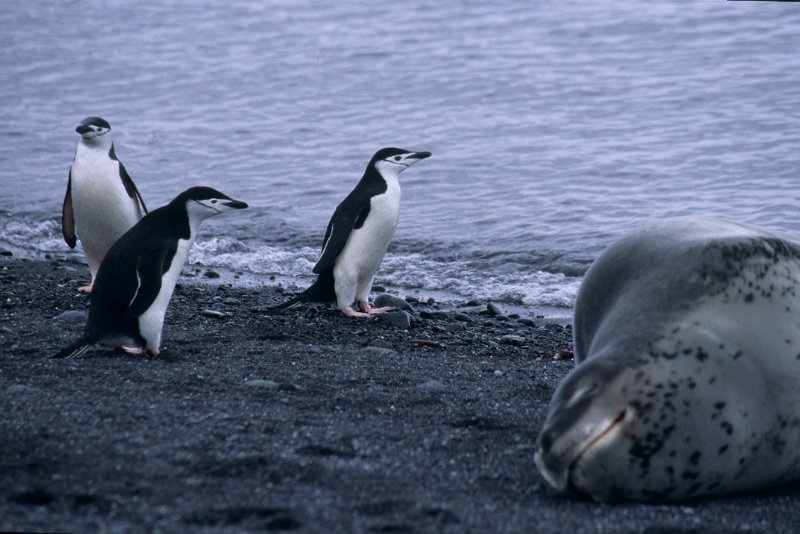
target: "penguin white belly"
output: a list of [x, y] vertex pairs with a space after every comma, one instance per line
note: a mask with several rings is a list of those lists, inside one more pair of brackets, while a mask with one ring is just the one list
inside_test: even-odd
[[147, 347], [150, 351], [157, 352], [160, 345], [163, 324], [167, 308], [194, 239], [185, 240], [180, 239], [178, 245], [176, 253], [167, 272], [162, 275], [161, 289], [151, 305], [138, 319], [139, 333], [147, 341]]
[[76, 159], [72, 168], [72, 198], [75, 221], [76, 233], [88, 258], [93, 276], [106, 253], [117, 239], [139, 220], [139, 212], [136, 200], [129, 197], [119, 176], [119, 163], [106, 157], [92, 157], [91, 153]]
[[371, 287], [372, 280], [380, 265], [395, 231], [399, 217], [400, 195], [399, 186], [394, 187], [390, 186], [384, 194], [373, 197], [370, 202], [370, 211], [361, 228], [352, 232], [342, 252], [336, 260], [334, 271], [336, 291], [340, 306], [349, 305], [353, 302], [342, 302], [342, 297], [346, 295], [346, 300], [350, 298], [350, 293], [355, 298], [365, 299]]

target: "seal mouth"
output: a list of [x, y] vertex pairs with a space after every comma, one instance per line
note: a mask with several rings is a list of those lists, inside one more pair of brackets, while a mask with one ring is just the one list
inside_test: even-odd
[[606, 427], [593, 437], [581, 448], [568, 465], [566, 469], [566, 476], [567, 488], [573, 491], [582, 491], [577, 487], [574, 475], [578, 464], [589, 452], [598, 447], [602, 447], [604, 442], [608, 442], [621, 431], [623, 424], [631, 411], [627, 408], [621, 411]]

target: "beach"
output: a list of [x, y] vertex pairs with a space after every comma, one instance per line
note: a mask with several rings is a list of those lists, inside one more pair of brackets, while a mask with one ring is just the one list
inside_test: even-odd
[[163, 357], [147, 358], [101, 348], [75, 360], [52, 360], [50, 356], [81, 334], [89, 300], [75, 290], [89, 277], [85, 266], [60, 259], [32, 260], [0, 255], [0, 451], [0, 530], [34, 532], [638, 532], [793, 532], [800, 523], [800, 485], [753, 494], [668, 504], [597, 503], [580, 496], [559, 494], [545, 483], [533, 464], [536, 440], [555, 386], [573, 367], [570, 324], [508, 315], [489, 302], [464, 302], [457, 308], [440, 309], [436, 302], [412, 298], [410, 315], [395, 315], [394, 321], [349, 319], [332, 306], [305, 306], [276, 312], [267, 309], [289, 297], [298, 288], [261, 284], [231, 284], [214, 272], [186, 267], [169, 309], [162, 339]]

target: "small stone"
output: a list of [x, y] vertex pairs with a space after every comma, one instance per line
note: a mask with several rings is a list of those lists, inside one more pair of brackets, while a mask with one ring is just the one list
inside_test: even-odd
[[214, 271], [209, 270], [204, 273], [204, 277], [211, 279], [217, 279], [221, 277], [222, 276], [218, 273]]
[[450, 323], [446, 326], [446, 330], [449, 332], [462, 332], [466, 330], [466, 328], [463, 324], [458, 322], [453, 322], [455, 323]]
[[419, 389], [434, 391], [438, 391], [443, 390], [447, 388], [444, 384], [437, 380], [430, 380], [416, 386]]
[[384, 293], [386, 292], [386, 288], [384, 286], [378, 285], [374, 285], [371, 290], [377, 293]]
[[560, 324], [554, 323], [547, 323], [542, 326], [547, 330], [552, 331], [559, 331], [563, 330], [563, 328]]
[[74, 324], [85, 323], [88, 317], [88, 312], [79, 310], [69, 310], [63, 312], [52, 319], [54, 322], [61, 323]]
[[555, 354], [554, 353], [553, 359], [557, 360], [566, 359], [570, 359], [574, 358], [574, 354], [572, 352], [565, 349], [558, 349]]
[[391, 326], [405, 330], [406, 329], [410, 328], [412, 320], [412, 316], [407, 312], [400, 310], [397, 311], [389, 312], [378, 315], [381, 321]]
[[525, 338], [517, 335], [509, 334], [510, 335], [505, 335], [499, 338], [499, 343], [503, 344], [507, 344], [517, 346], [521, 346], [525, 344]]
[[473, 299], [468, 301], [465, 305], [465, 306], [470, 307], [482, 306], [485, 304], [479, 300]]
[[493, 374], [497, 377], [501, 377], [504, 375], [503, 371], [499, 370], [494, 370]]
[[240, 300], [236, 298], [232, 297], [227, 297], [222, 300], [223, 305], [224, 304], [229, 305], [236, 305], [240, 304]]
[[494, 303], [491, 303], [487, 304], [487, 310], [491, 315], [496, 316], [504, 315], [500, 309]]
[[535, 326], [535, 321], [531, 319], [527, 318], [518, 318], [517, 322], [526, 326], [531, 326], [531, 327]]
[[420, 302], [418, 298], [414, 296], [410, 295], [409, 295], [405, 297], [405, 300], [409, 303], [418, 303]]
[[461, 313], [457, 313], [454, 315], [454, 319], [459, 321], [466, 322], [470, 322], [473, 320], [467, 314]]
[[227, 316], [227, 314], [223, 312], [215, 310], [209, 309], [204, 309], [200, 311], [202, 315], [213, 318], [223, 318]]
[[261, 379], [255, 379], [251, 380], [245, 380], [245, 386], [269, 389], [279, 389], [280, 385], [279, 383], [271, 380]]
[[309, 351], [315, 354], [321, 354], [324, 352], [323, 349], [317, 346], [310, 346], [309, 349]]
[[378, 308], [388, 306], [400, 310], [404, 310], [414, 314], [414, 308], [407, 301], [395, 296], [384, 293], [379, 295], [375, 298], [373, 306]]
[[0, 256], [13, 256], [13, 253], [9, 250], [2, 248], [0, 248]]
[[374, 339], [369, 342], [369, 346], [387, 349], [393, 349], [393, 348], [392, 344], [382, 339]]
[[426, 302], [428, 305], [432, 305], [436, 304], [436, 301], [433, 297], [429, 297]]

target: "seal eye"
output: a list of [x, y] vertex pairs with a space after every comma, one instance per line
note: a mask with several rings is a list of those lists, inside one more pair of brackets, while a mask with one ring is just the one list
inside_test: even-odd
[[399, 155], [394, 157], [395, 161], [400, 161], [401, 159], [401, 158]]

